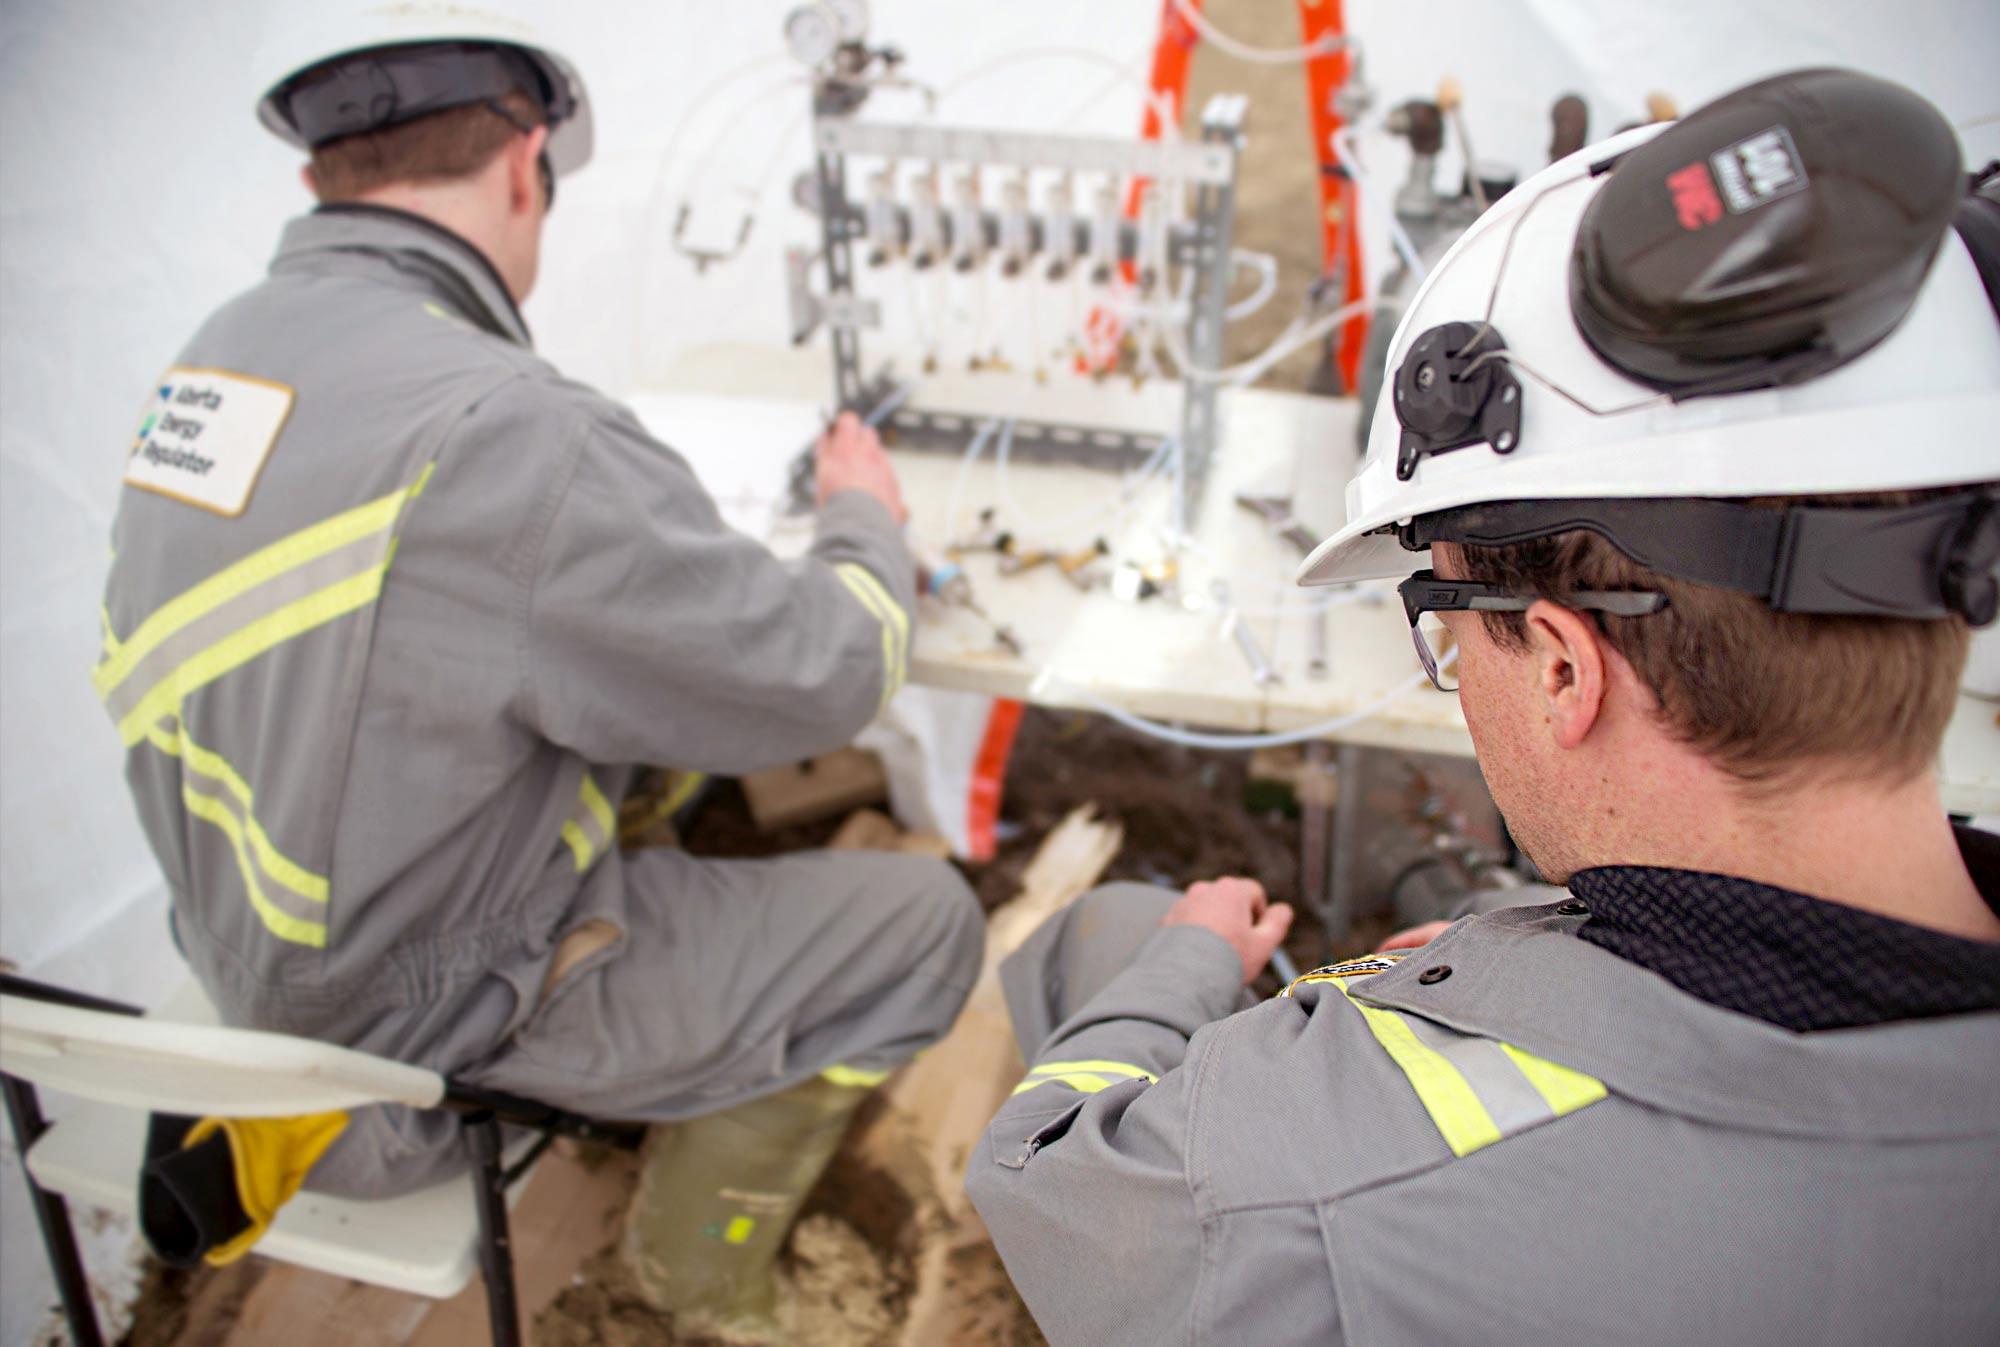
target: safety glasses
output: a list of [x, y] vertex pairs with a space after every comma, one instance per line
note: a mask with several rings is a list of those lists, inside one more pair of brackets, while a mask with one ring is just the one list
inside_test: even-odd
[[[1457, 691], [1456, 656], [1449, 632], [1438, 613], [1461, 611], [1523, 612], [1547, 596], [1477, 581], [1439, 579], [1432, 570], [1415, 572], [1398, 587], [1411, 628], [1413, 646], [1433, 686], [1446, 692]], [[1654, 591], [1581, 591], [1550, 600], [1565, 607], [1628, 617], [1644, 616], [1661, 611], [1669, 603], [1665, 594]]]

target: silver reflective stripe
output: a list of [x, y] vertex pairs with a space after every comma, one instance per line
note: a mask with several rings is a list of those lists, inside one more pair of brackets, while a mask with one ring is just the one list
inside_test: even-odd
[[1479, 1098], [1502, 1138], [1553, 1120], [1557, 1115], [1496, 1041], [1467, 1036], [1412, 1014], [1401, 1017], [1419, 1041], [1452, 1064]]
[[106, 705], [114, 721], [122, 723], [152, 689], [189, 659], [253, 623], [329, 586], [364, 575], [383, 563], [392, 537], [386, 530], [369, 533], [306, 563], [285, 571], [231, 598], [173, 633], [145, 656], [106, 695]]

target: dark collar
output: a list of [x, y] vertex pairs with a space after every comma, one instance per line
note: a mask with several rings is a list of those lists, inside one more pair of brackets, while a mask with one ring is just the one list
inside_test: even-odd
[[[1797, 1031], [1849, 1028], [1900, 1020], [2000, 1009], [2000, 945], [1964, 939], [1792, 891], [1730, 876], [1656, 867], [1599, 867], [1572, 875], [1569, 890], [1589, 908], [1589, 918], [1577, 931], [1579, 938], [1650, 970], [1703, 1001]], [[1961, 827], [1956, 832], [1962, 856], [1983, 898], [2000, 913], [2000, 837]]]
[[364, 202], [342, 202], [321, 205], [308, 215], [290, 222], [273, 269], [303, 254], [322, 249], [393, 253], [422, 267], [440, 293], [464, 318], [489, 332], [525, 346], [532, 346], [532, 336], [497, 269], [481, 250], [454, 231], [426, 217], [397, 208]]

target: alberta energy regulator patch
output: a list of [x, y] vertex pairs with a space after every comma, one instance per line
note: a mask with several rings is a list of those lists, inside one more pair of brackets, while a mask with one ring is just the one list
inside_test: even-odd
[[288, 386], [238, 373], [174, 366], [161, 377], [136, 433], [124, 482], [231, 518], [242, 513], [291, 409], [295, 392]]

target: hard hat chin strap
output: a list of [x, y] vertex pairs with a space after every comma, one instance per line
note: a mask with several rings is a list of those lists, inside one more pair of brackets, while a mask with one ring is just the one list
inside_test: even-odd
[[1932, 619], [1960, 616], [1974, 626], [1986, 626], [2000, 613], [2000, 486], [1990, 484], [1907, 506], [1795, 506], [1773, 508], [1709, 499], [1602, 499], [1492, 502], [1429, 514], [1394, 528], [1404, 548], [1423, 551], [1438, 541], [1500, 547], [1574, 531], [1594, 532], [1636, 563], [1666, 575], [1759, 598], [1777, 612]]

